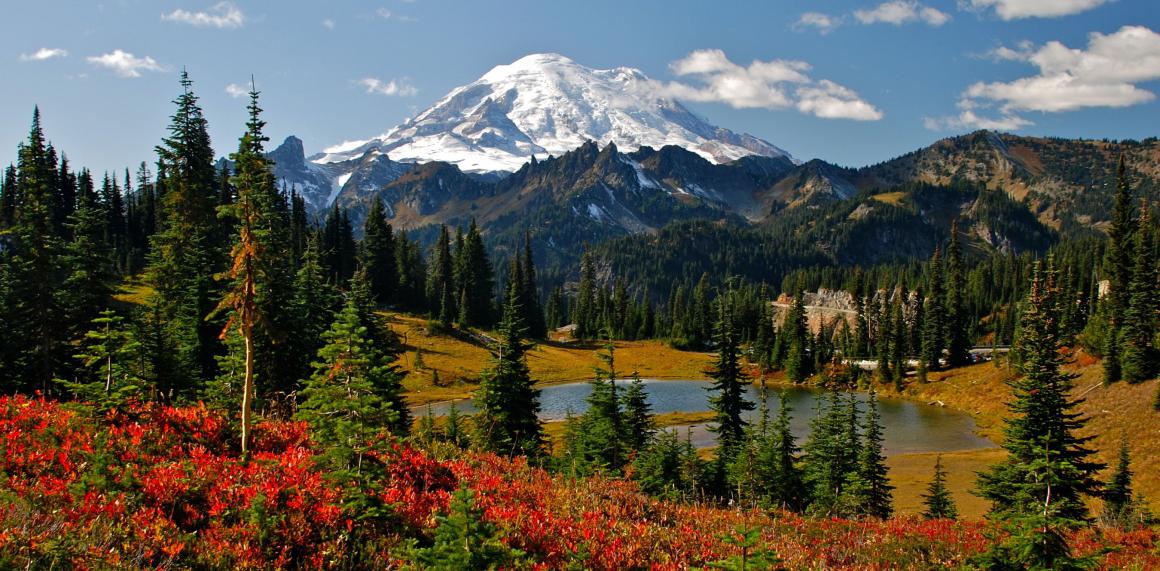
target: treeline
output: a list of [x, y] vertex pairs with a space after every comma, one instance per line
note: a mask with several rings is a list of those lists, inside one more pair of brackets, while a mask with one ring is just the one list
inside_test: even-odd
[[[496, 278], [478, 227], [445, 229], [430, 252], [391, 227], [381, 204], [373, 204], [359, 241], [345, 212], [335, 207], [317, 225], [308, 216], [303, 198], [273, 180], [255, 92], [246, 133], [236, 152], [217, 169], [206, 120], [188, 77], [184, 73], [167, 135], [158, 146], [154, 167], [141, 163], [134, 178], [105, 175], [98, 186], [87, 168], [75, 173], [67, 159], [46, 140], [39, 111], [35, 111], [28, 139], [19, 146], [17, 164], [7, 168], [0, 191], [0, 314], [8, 336], [0, 350], [0, 373], [7, 392], [95, 395], [85, 387], [100, 387], [100, 393], [136, 393], [168, 402], [228, 398], [239, 391], [240, 369], [250, 361], [258, 405], [269, 414], [284, 414], [296, 407], [304, 381], [312, 376], [324, 335], [352, 299], [359, 303], [362, 321], [380, 307], [429, 314], [442, 327], [492, 327], [502, 315], [494, 293]], [[521, 283], [520, 307], [534, 337], [546, 335], [529, 242], [507, 270], [507, 281]], [[244, 270], [249, 272], [254, 321], [250, 347], [245, 348], [233, 329], [239, 308], [221, 301], [236, 292]], [[378, 348], [392, 355], [402, 349], [384, 327], [373, 327]]]

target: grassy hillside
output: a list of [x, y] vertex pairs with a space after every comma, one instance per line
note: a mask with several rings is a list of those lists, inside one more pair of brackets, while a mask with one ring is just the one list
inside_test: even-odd
[[[488, 366], [490, 356], [483, 339], [460, 333], [430, 333], [425, 319], [406, 314], [388, 314], [388, 323], [404, 343], [405, 353], [399, 361], [407, 375], [404, 382], [408, 400], [415, 405], [466, 397], [476, 388], [481, 371]], [[629, 342], [617, 341], [615, 345], [616, 369], [620, 375], [627, 376], [637, 370], [642, 377], [664, 379], [705, 379], [704, 371], [713, 357], [709, 354], [675, 350], [660, 341], [643, 341]], [[556, 340], [537, 345], [528, 352], [528, 363], [533, 379], [543, 384], [589, 380], [598, 361], [595, 354], [601, 348], [597, 345]]]
[[[1131, 385], [1122, 382], [1107, 386], [1102, 385], [1102, 369], [1098, 361], [1082, 353], [1075, 355], [1069, 370], [1077, 375], [1073, 396], [1085, 399], [1079, 410], [1089, 418], [1084, 435], [1094, 436], [1091, 446], [1097, 450], [1099, 461], [1114, 466], [1122, 438], [1127, 437], [1132, 455], [1135, 491], [1148, 499], [1152, 510], [1160, 509], [1160, 433], [1157, 428], [1160, 413], [1153, 411], [1152, 402], [1157, 390], [1157, 380]], [[1005, 405], [1011, 391], [1005, 382], [1012, 374], [1010, 369], [989, 362], [958, 369], [931, 374], [929, 383], [922, 385], [910, 385], [902, 396], [924, 402], [938, 402], [970, 413], [976, 420], [981, 434], [999, 443], [1002, 438], [1003, 418], [1007, 413]], [[1110, 476], [1111, 468], [1103, 476]]]

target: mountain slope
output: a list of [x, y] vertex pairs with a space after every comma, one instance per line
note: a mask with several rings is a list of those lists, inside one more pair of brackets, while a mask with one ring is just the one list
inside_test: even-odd
[[393, 160], [404, 162], [448, 162], [467, 172], [516, 171], [533, 156], [541, 159], [570, 152], [589, 140], [633, 150], [646, 146], [658, 148], [671, 144], [692, 151], [713, 162], [726, 162], [750, 155], [789, 157], [786, 152], [763, 140], [710, 125], [672, 98], [660, 94], [657, 83], [633, 68], [590, 69], [558, 54], [532, 54], [507, 65], [499, 65], [474, 82], [455, 89], [425, 111], [374, 139], [332, 148], [311, 159], [321, 165], [347, 161], [374, 148], [391, 156]]

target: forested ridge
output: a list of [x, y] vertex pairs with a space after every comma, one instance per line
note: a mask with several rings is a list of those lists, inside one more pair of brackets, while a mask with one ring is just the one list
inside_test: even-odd
[[[1116, 179], [1106, 234], [1051, 227], [1009, 194], [963, 178], [944, 184], [907, 182], [780, 212], [759, 225], [714, 216], [662, 225], [656, 232], [584, 243], [580, 231], [567, 256], [545, 257], [534, 231], [493, 235], [475, 220], [429, 228], [423, 241], [396, 227], [377, 198], [361, 213], [361, 233], [340, 203], [314, 221], [303, 201], [274, 177], [258, 90], [251, 85], [247, 121], [228, 162], [218, 162], [192, 79], [183, 71], [168, 129], [153, 158], [132, 170], [98, 175], [74, 164], [49, 141], [38, 109], [0, 188], [0, 383], [0, 473], [0, 560], [5, 566], [438, 568], [714, 568], [841, 567], [1107, 568], [1156, 565], [1156, 535], [1148, 508], [1132, 491], [1132, 459], [1125, 444], [1109, 480], [1092, 447], [1067, 365], [1078, 352], [1099, 358], [1107, 383], [1153, 383], [1159, 371], [1160, 240], [1149, 186], [1133, 186], [1124, 161], [1099, 167]], [[1010, 394], [1002, 444], [1007, 457], [980, 475], [976, 492], [993, 506], [986, 522], [958, 522], [941, 463], [934, 464], [923, 517], [895, 517], [877, 392], [926, 384], [928, 374], [971, 364], [976, 346], [1009, 346]], [[657, 424], [638, 372], [618, 370], [614, 340], [659, 339], [679, 349], [713, 352], [711, 404], [717, 447], [707, 453]], [[489, 348], [474, 389], [475, 414], [433, 418], [408, 407], [400, 358], [405, 344], [383, 318], [387, 310], [423, 316], [431, 335], [468, 336]], [[538, 416], [541, 394], [525, 358], [533, 344], [564, 342], [598, 346], [586, 409], [552, 437]], [[826, 388], [803, 442], [792, 432], [785, 398], [776, 411], [747, 400], [745, 386], [767, 378]], [[841, 291], [852, 304], [848, 318], [809, 319], [806, 292]], [[790, 299], [784, 316], [770, 302]]]

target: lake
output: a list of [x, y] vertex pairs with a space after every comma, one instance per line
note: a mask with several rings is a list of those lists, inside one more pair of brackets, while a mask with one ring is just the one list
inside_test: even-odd
[[[884, 431], [884, 449], [887, 454], [898, 454], [922, 452], [945, 452], [995, 447], [994, 443], [975, 434], [975, 424], [970, 415], [941, 407], [900, 399], [880, 398], [879, 405]], [[700, 412], [709, 410], [710, 380], [643, 380], [654, 414], [677, 412]], [[588, 407], [585, 401], [591, 390], [587, 382], [542, 386], [540, 418], [545, 421], [563, 420], [570, 414], [579, 415]], [[792, 386], [783, 390], [791, 407], [791, 426], [800, 442], [809, 434], [809, 423], [818, 399], [825, 396], [826, 391]], [[713, 446], [715, 435], [703, 424], [674, 427], [683, 437], [687, 432], [697, 447]], [[780, 398], [778, 390], [769, 388], [766, 401], [772, 416], [776, 415]], [[470, 400], [453, 401], [459, 411], [469, 415], [475, 411]], [[434, 415], [446, 415], [452, 403], [445, 402], [432, 405]], [[747, 385], [747, 399], [757, 403], [759, 389]], [[426, 414], [426, 407], [419, 407], [412, 412], [417, 415]], [[865, 402], [867, 394], [857, 393], [858, 400]], [[617, 385], [623, 387], [632, 381], [620, 380]], [[749, 414], [750, 420], [756, 420], [758, 411]]]

